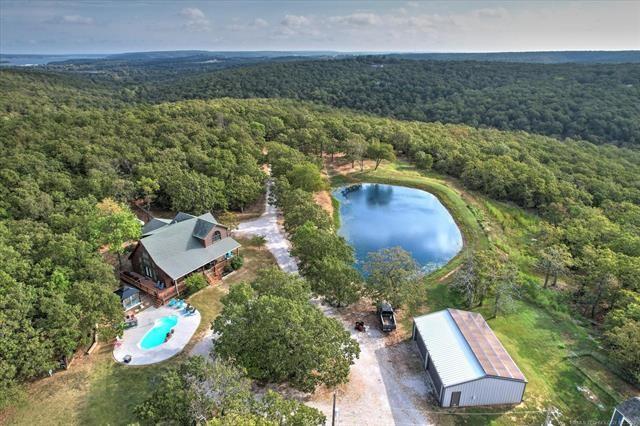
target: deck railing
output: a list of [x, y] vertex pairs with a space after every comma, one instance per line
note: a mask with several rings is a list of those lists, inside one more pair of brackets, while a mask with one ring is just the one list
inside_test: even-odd
[[178, 283], [176, 289], [176, 285], [171, 285], [163, 289], [157, 288], [156, 283], [149, 278], [135, 272], [127, 271], [121, 271], [120, 276], [121, 280], [134, 286], [152, 297], [157, 304], [164, 304], [177, 295], [185, 290], [185, 285], [184, 281]]

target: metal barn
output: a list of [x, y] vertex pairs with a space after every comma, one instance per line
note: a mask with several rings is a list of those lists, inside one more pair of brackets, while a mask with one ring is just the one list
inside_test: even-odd
[[522, 400], [526, 385], [526, 379], [481, 315], [476, 313], [453, 309], [441, 311], [414, 318], [413, 327], [413, 337], [423, 362], [424, 367], [431, 378], [441, 407], [496, 405], [501, 404], [519, 404]]

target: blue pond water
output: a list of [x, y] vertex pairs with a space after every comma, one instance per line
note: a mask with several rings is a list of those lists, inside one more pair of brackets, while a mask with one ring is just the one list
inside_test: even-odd
[[148, 350], [158, 346], [164, 343], [168, 332], [178, 323], [178, 317], [174, 315], [169, 315], [156, 320], [154, 327], [146, 333], [140, 343], [140, 347], [145, 350]]
[[461, 250], [463, 242], [461, 233], [451, 215], [435, 196], [427, 192], [415, 189], [397, 186], [378, 184], [362, 184], [359, 188], [349, 192], [343, 191], [346, 187], [339, 188], [333, 191], [333, 195], [340, 201], [340, 210], [341, 226], [338, 232], [354, 247], [357, 261], [356, 265], [360, 270], [368, 253], [395, 246], [399, 246], [409, 252], [424, 269], [431, 270], [445, 264]]

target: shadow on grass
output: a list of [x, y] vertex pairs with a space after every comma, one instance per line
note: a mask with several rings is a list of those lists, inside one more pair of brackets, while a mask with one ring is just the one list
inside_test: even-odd
[[179, 356], [159, 364], [138, 367], [122, 365], [111, 360], [111, 346], [105, 344], [95, 356], [99, 357], [92, 368], [89, 380], [89, 387], [80, 414], [80, 424], [87, 425], [107, 424], [114, 425], [125, 425], [137, 422], [134, 413], [134, 408], [152, 393], [155, 380], [169, 367], [176, 364], [181, 357]]

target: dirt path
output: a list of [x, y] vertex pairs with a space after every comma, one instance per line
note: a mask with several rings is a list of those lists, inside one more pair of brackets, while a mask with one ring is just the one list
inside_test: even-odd
[[313, 194], [314, 201], [328, 213], [330, 217], [333, 217], [334, 210], [331, 195], [328, 190], [323, 190], [325, 191], [320, 191]]

